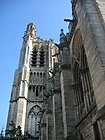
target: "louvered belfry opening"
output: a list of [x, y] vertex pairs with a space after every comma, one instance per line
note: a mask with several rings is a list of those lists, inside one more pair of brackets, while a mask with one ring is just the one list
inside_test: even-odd
[[31, 66], [36, 67], [37, 59], [37, 51], [35, 47], [32, 52], [32, 53]]
[[43, 49], [40, 51], [40, 67], [44, 67], [45, 57], [45, 53]]

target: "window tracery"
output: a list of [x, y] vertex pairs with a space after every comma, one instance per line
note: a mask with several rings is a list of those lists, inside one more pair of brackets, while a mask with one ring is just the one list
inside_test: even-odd
[[75, 35], [74, 42], [72, 50], [73, 55], [72, 59], [73, 69], [73, 86], [75, 99], [75, 103], [77, 106], [77, 115], [79, 119], [87, 112], [88, 112], [92, 105], [95, 103], [94, 98], [94, 93], [92, 83], [91, 77], [88, 65], [87, 58], [84, 47], [84, 44], [82, 42], [82, 38], [80, 34], [80, 31], [77, 31], [77, 35]]
[[42, 112], [41, 113], [41, 108], [38, 106], [34, 106], [30, 111], [28, 117], [28, 131], [30, 134], [31, 135], [35, 137], [38, 137], [39, 135], [39, 130], [40, 132], [39, 128], [41, 116]]

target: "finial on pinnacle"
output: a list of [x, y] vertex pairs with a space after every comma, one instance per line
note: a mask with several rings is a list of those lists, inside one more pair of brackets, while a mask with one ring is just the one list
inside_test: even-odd
[[59, 30], [62, 32], [60, 33], [63, 33], [63, 29]]
[[61, 43], [65, 42], [66, 38], [65, 33], [64, 35], [63, 29], [59, 30], [61, 31], [60, 37], [59, 41], [60, 39], [60, 43]]
[[30, 34], [32, 36], [36, 36], [36, 25], [34, 23], [30, 23], [27, 25], [26, 34]]

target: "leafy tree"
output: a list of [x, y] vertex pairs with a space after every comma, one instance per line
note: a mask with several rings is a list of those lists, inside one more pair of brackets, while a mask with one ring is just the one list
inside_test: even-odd
[[15, 125], [13, 121], [10, 121], [12, 122], [8, 125], [10, 125], [10, 129], [8, 130], [6, 130], [6, 135], [7, 135], [11, 138], [15, 138], [16, 134], [16, 129]]
[[12, 120], [11, 123], [8, 125], [10, 125], [10, 129], [8, 130], [6, 130], [6, 135], [9, 137], [8, 140], [9, 138], [14, 140], [22, 137], [22, 131], [20, 126], [17, 126], [17, 128]]
[[17, 126], [16, 131], [16, 137], [22, 137], [22, 131], [20, 126]]
[[0, 140], [4, 140], [4, 139], [7, 140], [24, 140], [33, 139], [33, 136], [32, 136], [27, 132], [26, 131], [24, 135], [22, 135], [22, 131], [20, 126], [15, 127], [17, 126], [15, 124], [12, 120], [10, 124], [9, 123], [10, 127], [9, 128], [11, 129], [6, 130], [6, 137], [3, 139], [0, 139]]

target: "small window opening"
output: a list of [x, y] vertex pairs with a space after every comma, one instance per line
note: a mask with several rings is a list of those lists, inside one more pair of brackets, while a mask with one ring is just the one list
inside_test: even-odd
[[39, 73], [37, 73], [38, 78], [39, 77]]
[[42, 87], [40, 87], [40, 91], [42, 91]]
[[38, 87], [36, 87], [36, 97], [38, 97]]
[[33, 85], [33, 93], [35, 91], [35, 87]]
[[42, 77], [42, 73], [40, 73], [40, 77]]
[[44, 90], [47, 88], [43, 87], [43, 91]]
[[29, 90], [31, 91], [31, 86], [29, 86]]
[[30, 72], [30, 75], [32, 75], [32, 72]]

